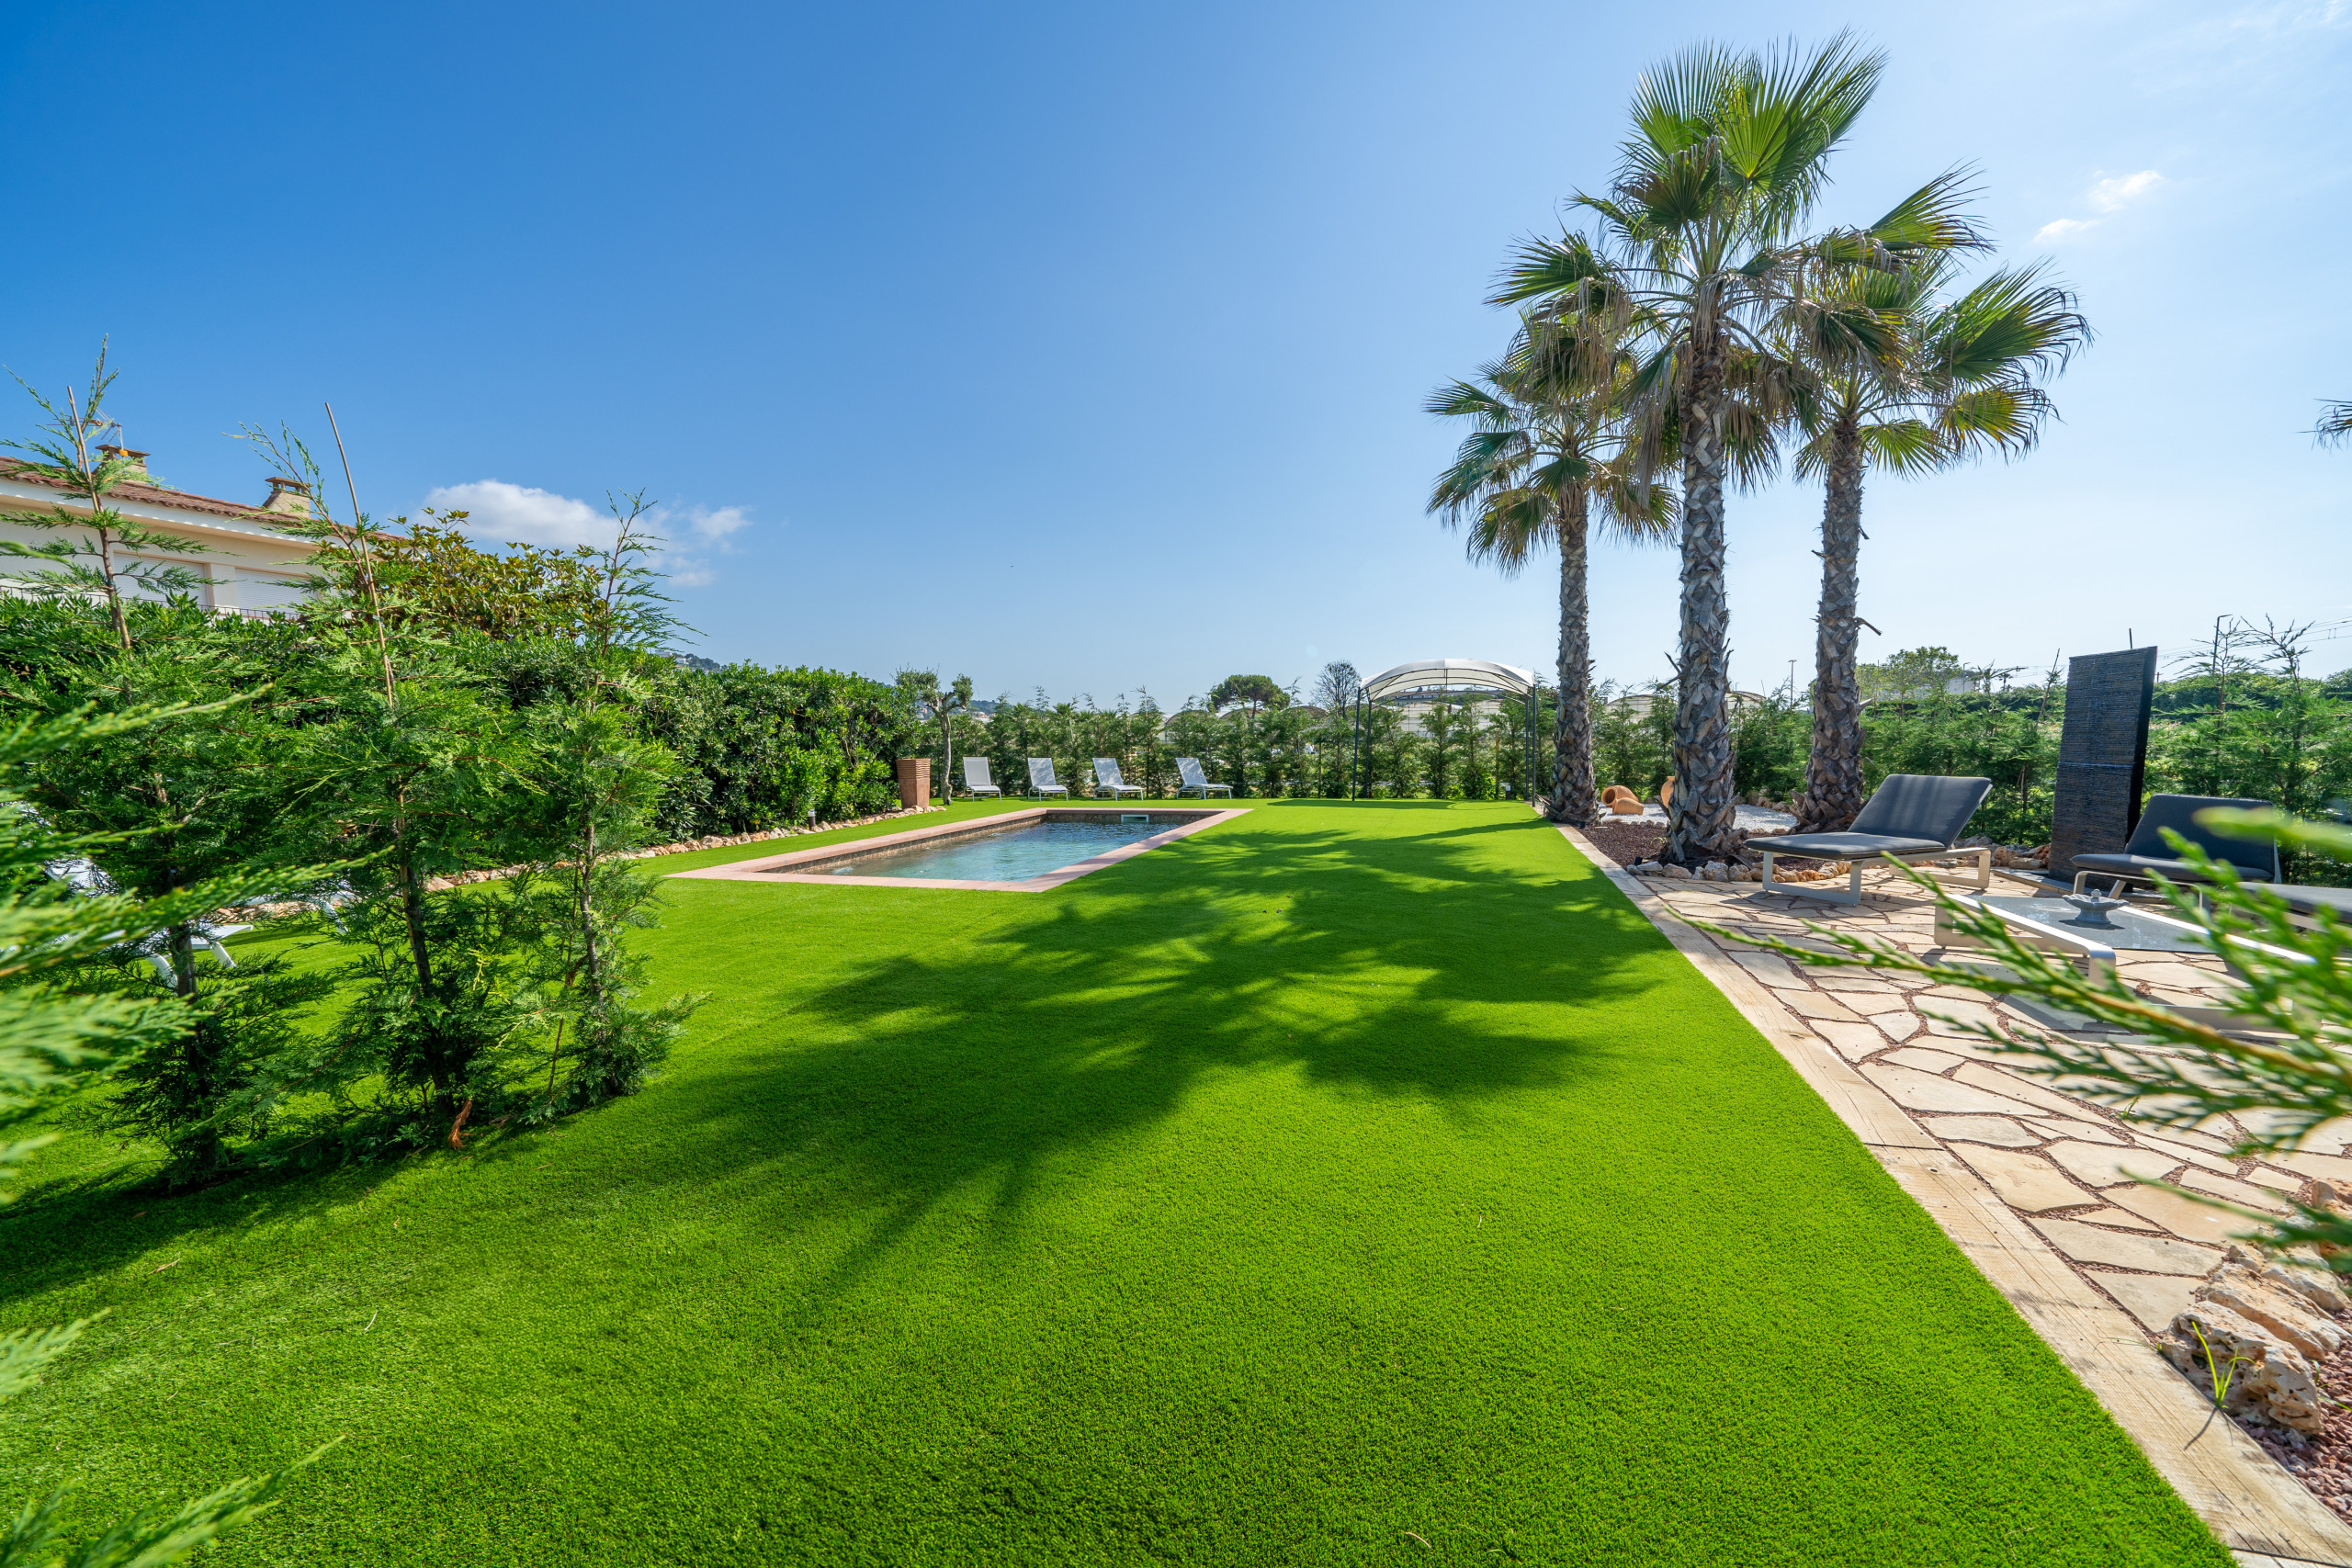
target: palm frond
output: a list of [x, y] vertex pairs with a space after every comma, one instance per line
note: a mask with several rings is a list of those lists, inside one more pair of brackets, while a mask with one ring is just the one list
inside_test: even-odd
[[2352, 400], [2331, 400], [2323, 402], [2322, 417], [2312, 433], [2323, 445], [2342, 444], [2352, 440]]

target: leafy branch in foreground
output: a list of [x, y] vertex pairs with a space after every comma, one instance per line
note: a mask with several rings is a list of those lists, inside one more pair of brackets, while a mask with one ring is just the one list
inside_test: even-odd
[[[58, 1489], [25, 1504], [14, 1519], [0, 1523], [0, 1568], [164, 1568], [181, 1562], [229, 1529], [250, 1521], [275, 1506], [278, 1495], [294, 1472], [313, 1462], [328, 1450], [323, 1448], [268, 1475], [235, 1479], [211, 1493], [175, 1506], [150, 1506], [116, 1521], [100, 1537], [68, 1553], [61, 1550], [60, 1517], [67, 1494]], [[41, 1370], [62, 1355], [96, 1319], [86, 1319], [61, 1327], [0, 1333], [0, 1403], [39, 1383]]]
[[[164, 1045], [187, 1032], [193, 1017], [171, 993], [89, 995], [66, 983], [67, 976], [157, 931], [191, 922], [254, 891], [247, 878], [217, 879], [152, 899], [83, 893], [53, 871], [121, 839], [119, 834], [68, 836], [52, 829], [5, 783], [0, 783], [0, 1133], [90, 1073], [138, 1052]], [[0, 780], [12, 780], [52, 755], [77, 751], [164, 721], [217, 710], [179, 705], [104, 715], [76, 713], [0, 729]], [[0, 1183], [51, 1137], [0, 1138]]]
[[[2116, 974], [2086, 975], [2067, 956], [2030, 946], [1996, 917], [1963, 904], [1920, 872], [1903, 872], [1936, 897], [1951, 925], [1983, 944], [1986, 966], [1933, 960], [1808, 921], [1807, 931], [1836, 949], [1828, 952], [1691, 921], [1711, 932], [1818, 967], [1873, 967], [1997, 995], [2030, 998], [2129, 1036], [2103, 1041], [1952, 1020], [1968, 1033], [2066, 1093], [2110, 1107], [2127, 1120], [2159, 1127], [2191, 1127], [2225, 1114], [2247, 1113], [2242, 1156], [2293, 1148], [2317, 1126], [2352, 1113], [2352, 931], [2324, 910], [2309, 928], [2295, 924], [2285, 903], [2170, 833], [2176, 852], [2209, 878], [2203, 908], [2187, 887], [2160, 882], [2160, 890], [2177, 917], [2196, 928], [2196, 941], [2232, 969], [2239, 984], [2223, 998], [2222, 1026], [2190, 1017], [2140, 996]], [[2339, 861], [2352, 860], [2352, 829], [2278, 814], [2213, 809], [2199, 815], [2200, 824]], [[2232, 1210], [2269, 1224], [2258, 1240], [2272, 1249], [2313, 1247], [2341, 1269], [2352, 1273], [2352, 1214], [2298, 1201], [2286, 1219]], [[2181, 1194], [2229, 1209], [2199, 1193]]]
[[[17, 1121], [130, 1054], [170, 1043], [190, 1029], [191, 1010], [175, 995], [160, 988], [150, 997], [78, 995], [60, 981], [96, 957], [251, 892], [238, 878], [220, 879], [147, 901], [119, 895], [84, 896], [53, 869], [122, 834], [68, 837], [53, 830], [0, 783], [0, 1124]], [[114, 1522], [98, 1537], [69, 1551], [61, 1533], [64, 1494], [58, 1490], [27, 1502], [11, 1519], [0, 1519], [0, 1568], [163, 1568], [184, 1560], [220, 1533], [267, 1511], [291, 1472], [319, 1457], [324, 1449], [266, 1477], [238, 1479], [185, 1505], [145, 1508]], [[77, 713], [0, 729], [0, 782], [44, 758], [203, 710], [183, 707], [98, 715]], [[88, 1320], [61, 1326], [0, 1332], [0, 1403], [27, 1391], [87, 1329]], [[0, 1180], [48, 1138], [0, 1141]]]
[[168, 551], [176, 556], [207, 549], [200, 543], [158, 530], [106, 505], [107, 496], [124, 483], [146, 481], [142, 458], [97, 440], [115, 423], [103, 413], [104, 399], [116, 375], [106, 368], [106, 348], [102, 343], [85, 395], [68, 388], [62, 410], [19, 378], [47, 419], [32, 441], [0, 443], [28, 455], [12, 464], [17, 473], [47, 482], [78, 498], [83, 512], [54, 503], [45, 510], [0, 512], [0, 523], [47, 532], [75, 531], [71, 537], [39, 546], [0, 540], [0, 557], [45, 561], [50, 568], [20, 581], [19, 592], [90, 595], [105, 603], [118, 644], [127, 649], [131, 640], [124, 607], [126, 586], [157, 596], [193, 591], [199, 579], [187, 566], [143, 558], [139, 552]]

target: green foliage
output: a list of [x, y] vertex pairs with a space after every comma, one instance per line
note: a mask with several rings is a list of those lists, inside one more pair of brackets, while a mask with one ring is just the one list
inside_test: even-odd
[[[315, 1453], [294, 1465], [262, 1478], [241, 1478], [183, 1506], [144, 1508], [112, 1524], [97, 1538], [69, 1551], [59, 1524], [67, 1495], [62, 1489], [28, 1502], [13, 1519], [0, 1523], [0, 1568], [164, 1568], [182, 1562], [224, 1532], [269, 1512], [292, 1472], [320, 1457]], [[40, 1372], [79, 1339], [94, 1320], [86, 1319], [61, 1327], [0, 1333], [0, 1403], [39, 1382]]]
[[1284, 707], [1291, 702], [1290, 694], [1269, 676], [1236, 674], [1225, 678], [1210, 693], [1207, 705], [1216, 712], [1239, 704], [1252, 708]]
[[1992, 671], [1968, 666], [1948, 649], [1939, 646], [1901, 650], [1883, 660], [1859, 664], [1855, 674], [1864, 702], [1890, 700], [1918, 701], [1939, 695], [1979, 692], [1990, 688]]
[[542, 638], [575, 660], [581, 674], [561, 698], [526, 710], [532, 724], [529, 784], [542, 803], [539, 840], [525, 872], [508, 883], [505, 900], [516, 922], [536, 934], [526, 998], [548, 1067], [534, 1114], [544, 1117], [638, 1091], [701, 999], [691, 996], [644, 1007], [644, 958], [628, 942], [629, 932], [652, 926], [658, 880], [628, 852], [648, 844], [676, 765], [665, 748], [638, 733], [630, 721], [647, 696], [646, 658], [676, 626], [656, 587], [641, 494], [614, 502], [615, 540], [605, 550], [579, 552], [587, 612], [566, 627], [547, 626]]
[[1784, 686], [1763, 694], [1761, 703], [1739, 703], [1734, 715], [1735, 786], [1743, 798], [1757, 795], [1785, 801], [1799, 793], [1804, 782], [1812, 727], [1811, 708], [1792, 687]]
[[69, 385], [62, 409], [20, 380], [46, 419], [31, 440], [0, 443], [28, 456], [7, 466], [19, 477], [46, 482], [80, 500], [80, 511], [57, 502], [47, 508], [0, 512], [0, 523], [67, 536], [39, 547], [0, 539], [0, 558], [40, 561], [43, 568], [22, 578], [23, 591], [45, 596], [93, 597], [105, 605], [119, 647], [130, 647], [125, 604], [135, 592], [159, 596], [191, 590], [198, 579], [187, 567], [141, 558], [136, 552], [167, 550], [175, 555], [203, 552], [206, 547], [175, 534], [166, 534], [108, 506], [106, 500], [124, 484], [145, 479], [142, 466], [121, 449], [102, 446], [97, 439], [115, 424], [102, 411], [115, 374], [107, 370], [103, 341], [86, 392], [77, 395]]
[[393, 522], [406, 532], [383, 531], [375, 542], [384, 574], [401, 586], [398, 603], [388, 611], [395, 622], [417, 619], [446, 636], [469, 631], [497, 640], [538, 637], [569, 637], [590, 635], [608, 610], [600, 592], [601, 552], [587, 545], [567, 551], [510, 542], [503, 556], [475, 549], [462, 527], [470, 513], [460, 509], [443, 513], [427, 509], [431, 522], [409, 525], [404, 518]]
[[637, 721], [644, 735], [665, 745], [677, 760], [679, 771], [656, 813], [662, 837], [677, 840], [719, 833], [752, 832], [810, 820], [828, 821], [895, 808], [895, 760], [916, 753], [924, 741], [912, 695], [896, 685], [820, 667], [774, 670], [739, 663], [710, 672], [675, 664], [650, 676]]
[[1596, 772], [1600, 785], [1621, 784], [1645, 799], [1655, 799], [1667, 778], [1672, 775], [1671, 746], [1674, 692], [1670, 682], [1654, 682], [1637, 692], [1604, 684], [1599, 691], [1594, 721]]

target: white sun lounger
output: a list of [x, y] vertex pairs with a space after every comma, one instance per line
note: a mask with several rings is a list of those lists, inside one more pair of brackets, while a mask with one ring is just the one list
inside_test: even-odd
[[1201, 763], [1196, 758], [1178, 758], [1177, 762], [1182, 782], [1179, 793], [1180, 796], [1188, 791], [1198, 790], [1204, 800], [1210, 793], [1221, 791], [1229, 798], [1232, 794], [1232, 785], [1213, 783], [1206, 778]]
[[1144, 793], [1143, 786], [1126, 784], [1123, 779], [1120, 766], [1114, 759], [1098, 757], [1092, 760], [1095, 790], [1104, 792], [1115, 798], [1126, 793], [1132, 793], [1141, 798]]
[[978, 795], [1001, 796], [1001, 789], [992, 782], [989, 762], [986, 757], [967, 755], [962, 761], [967, 794]]
[[1031, 795], [1038, 796], [1049, 795], [1069, 795], [1069, 787], [1056, 783], [1053, 761], [1048, 758], [1030, 758], [1026, 760], [1029, 775]]

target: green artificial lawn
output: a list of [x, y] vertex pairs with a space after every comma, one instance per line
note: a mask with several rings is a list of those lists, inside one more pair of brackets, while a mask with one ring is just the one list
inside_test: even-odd
[[[667, 1071], [642, 1095], [464, 1156], [441, 1154], [167, 1198], [141, 1185], [153, 1158], [80, 1129], [36, 1165], [27, 1200], [0, 1221], [0, 1327], [111, 1313], [56, 1373], [0, 1419], [0, 1472], [17, 1494], [78, 1482], [77, 1518], [197, 1492], [341, 1438], [273, 1516], [227, 1541], [221, 1564], [971, 1564], [1154, 1563], [2226, 1564], [2228, 1558], [2083, 1389], [1769, 1046], [1556, 832], [1509, 805], [1257, 803], [1248, 816], [1042, 895], [687, 881], [650, 942], [661, 985], [711, 994]], [[806, 847], [805, 840], [680, 856], [679, 868]]]

